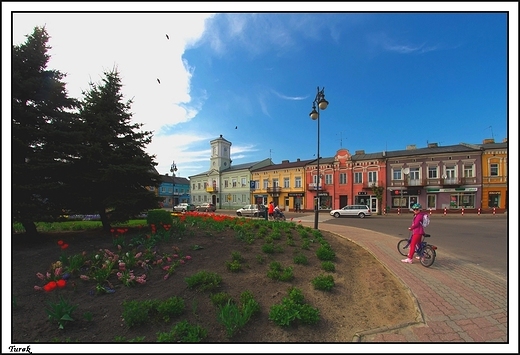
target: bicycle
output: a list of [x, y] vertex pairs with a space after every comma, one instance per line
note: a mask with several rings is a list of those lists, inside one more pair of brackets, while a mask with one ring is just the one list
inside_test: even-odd
[[[437, 246], [432, 245], [427, 243], [424, 239], [430, 237], [430, 234], [424, 234], [420, 242], [416, 246], [415, 252], [418, 256], [421, 264], [426, 267], [430, 267], [434, 263], [436, 256], [436, 252]], [[410, 244], [412, 235], [411, 234], [409, 238], [400, 240], [397, 244], [397, 248], [400, 254], [404, 256], [408, 256], [408, 248]]]

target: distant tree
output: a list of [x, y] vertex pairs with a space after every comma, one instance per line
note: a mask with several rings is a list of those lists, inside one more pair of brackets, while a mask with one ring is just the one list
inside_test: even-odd
[[383, 186], [376, 186], [375, 182], [371, 187], [372, 187], [372, 190], [377, 199], [378, 203], [378, 210], [377, 214], [380, 215], [382, 214], [382, 200], [385, 189]]
[[81, 103], [80, 116], [85, 125], [84, 135], [82, 139], [81, 158], [76, 164], [76, 169], [79, 174], [76, 185], [81, 194], [77, 196], [77, 201], [82, 207], [99, 212], [104, 230], [109, 230], [111, 222], [122, 222], [145, 210], [158, 207], [159, 199], [147, 187], [159, 187], [159, 177], [155, 169], [155, 156], [148, 155], [144, 149], [151, 142], [152, 132], [139, 130], [143, 124], [130, 124], [132, 99], [124, 103], [121, 91], [122, 83], [116, 68], [111, 71], [105, 72], [101, 84], [90, 83], [90, 90], [83, 92], [84, 98]]
[[57, 70], [48, 70], [47, 65], [50, 58], [47, 51], [51, 48], [47, 45], [49, 37], [44, 27], [35, 27], [32, 35], [26, 35], [26, 42], [12, 47], [12, 124], [11, 128], [12, 150], [11, 161], [12, 173], [12, 221], [21, 222], [28, 234], [37, 234], [35, 221], [56, 217], [61, 211], [61, 203], [62, 189], [64, 185], [63, 178], [71, 164], [70, 157], [75, 156], [69, 144], [76, 141], [73, 110], [78, 103], [67, 95], [65, 85], [61, 80], [66, 76]]

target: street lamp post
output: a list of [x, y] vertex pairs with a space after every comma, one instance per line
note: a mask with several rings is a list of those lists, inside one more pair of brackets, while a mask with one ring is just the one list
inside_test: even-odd
[[324, 88], [320, 90], [318, 85], [316, 97], [313, 102], [312, 112], [310, 114], [311, 120], [317, 120], [317, 163], [316, 186], [315, 213], [314, 229], [318, 229], [319, 209], [319, 195], [320, 173], [319, 169], [320, 153], [319, 151], [320, 147], [320, 109], [325, 110], [328, 105], [328, 101], [325, 100]]
[[172, 211], [174, 211], [175, 203], [174, 197], [175, 193], [174, 191], [175, 185], [175, 172], [178, 170], [174, 161], [173, 160], [170, 171], [172, 174], [172, 182], [173, 186], [172, 193]]

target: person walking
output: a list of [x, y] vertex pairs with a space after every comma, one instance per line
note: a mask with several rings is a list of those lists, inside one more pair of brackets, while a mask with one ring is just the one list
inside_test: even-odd
[[274, 219], [274, 204], [272, 200], [269, 204], [268, 209], [268, 213], [269, 219]]
[[402, 259], [401, 262], [406, 263], [412, 264], [413, 258], [415, 252], [416, 246], [421, 240], [424, 233], [424, 229], [422, 223], [424, 213], [420, 204], [416, 203], [412, 205], [414, 216], [412, 221], [412, 225], [407, 229], [411, 231], [412, 235], [410, 244], [409, 249], [408, 257], [406, 259]]

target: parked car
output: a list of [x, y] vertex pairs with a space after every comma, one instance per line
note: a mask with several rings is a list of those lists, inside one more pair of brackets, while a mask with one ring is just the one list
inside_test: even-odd
[[247, 205], [237, 210], [236, 213], [239, 216], [257, 217], [261, 217], [265, 218], [267, 212], [265, 206], [261, 204], [253, 204], [251, 205]]
[[330, 211], [330, 215], [336, 217], [334, 218], [338, 218], [344, 216], [358, 216], [359, 218], [363, 218], [367, 216], [371, 216], [371, 212], [369, 206], [365, 205], [348, 205], [340, 209], [332, 210]]
[[216, 206], [212, 203], [203, 203], [200, 205], [196, 206], [196, 210], [202, 212], [215, 212], [216, 210]]
[[189, 203], [181, 203], [175, 206], [174, 207], [174, 211], [183, 212], [190, 211], [194, 211], [196, 208], [197, 207], [193, 204]]

